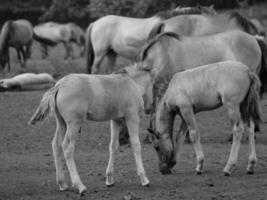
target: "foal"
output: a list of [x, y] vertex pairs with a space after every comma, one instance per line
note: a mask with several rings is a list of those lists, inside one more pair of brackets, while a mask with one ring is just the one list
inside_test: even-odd
[[52, 144], [56, 170], [56, 177], [60, 190], [66, 190], [68, 187], [63, 171], [62, 158], [64, 153], [64, 155], [70, 175], [73, 186], [78, 189], [79, 193], [83, 193], [86, 189], [82, 182], [78, 173], [76, 167], [73, 157], [76, 139], [78, 134], [81, 130], [82, 122], [86, 119], [94, 121], [104, 121], [111, 120], [111, 139], [109, 147], [109, 162], [106, 171], [106, 185], [110, 186], [114, 184], [114, 180], [113, 175], [114, 155], [119, 145], [118, 136], [120, 129], [119, 120], [124, 119], [128, 128], [133, 151], [137, 168], [137, 172], [140, 177], [142, 186], [149, 186], [149, 181], [146, 176], [142, 161], [141, 152], [141, 147], [139, 137], [139, 129], [140, 113], [144, 108], [149, 109], [152, 103], [152, 76], [150, 71], [138, 70], [137, 64], [126, 69], [118, 74], [102, 75], [70, 74], [58, 81], [54, 87], [45, 93], [37, 110], [29, 122], [31, 125], [43, 120], [51, 112], [56, 118], [57, 126], [54, 138]]
[[[183, 142], [183, 136], [188, 130], [196, 153], [197, 163], [196, 170], [198, 174], [202, 174], [204, 160], [204, 156], [194, 114], [203, 111], [215, 109], [224, 104], [228, 111], [229, 117], [233, 126], [233, 142], [229, 158], [227, 164], [223, 170], [225, 175], [230, 175], [232, 169], [236, 164], [242, 136], [246, 124], [249, 134], [249, 159], [247, 169], [247, 173], [254, 174], [254, 167], [257, 161], [255, 149], [254, 132], [254, 123], [260, 121], [260, 100], [258, 94], [260, 87], [260, 82], [255, 73], [249, 71], [248, 67], [238, 62], [232, 61], [223, 62], [207, 65], [175, 74], [159, 104], [156, 114], [156, 131], [151, 131], [154, 145], [159, 157], [159, 165], [161, 173], [170, 173], [170, 169], [175, 165], [179, 155], [179, 150]], [[182, 120], [180, 130], [176, 138], [173, 134], [173, 125], [176, 114], [180, 116]]]

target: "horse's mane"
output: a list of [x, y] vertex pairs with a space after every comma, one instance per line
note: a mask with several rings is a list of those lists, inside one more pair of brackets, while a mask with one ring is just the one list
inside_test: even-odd
[[146, 43], [142, 48], [140, 52], [140, 53], [139, 57], [142, 62], [146, 57], [149, 49], [157, 42], [163, 41], [161, 40], [166, 37], [167, 35], [167, 37], [171, 37], [177, 39], [177, 40], [181, 40], [180, 34], [179, 36], [177, 33], [171, 32], [166, 32], [162, 33], [153, 38]]
[[210, 14], [215, 13], [210, 10], [214, 8], [211, 8], [203, 6], [197, 6], [195, 7], [191, 7], [185, 8], [181, 7], [181, 8], [179, 7], [175, 9], [171, 10], [164, 11], [158, 12], [155, 16], [159, 17], [164, 20], [169, 18], [174, 17], [178, 15], [184, 15], [197, 14], [201, 14], [205, 13], [206, 14]]
[[6, 21], [2, 27], [0, 35], [0, 51], [1, 51], [5, 48], [7, 48], [7, 45], [9, 38], [10, 31], [12, 31], [12, 22], [13, 21], [10, 20]]
[[250, 21], [250, 19], [242, 15], [237, 11], [234, 11], [230, 14], [229, 19], [235, 19], [239, 26], [242, 27], [245, 32], [249, 33], [250, 28], [255, 29], [253, 30], [257, 33], [258, 31], [257, 27]]

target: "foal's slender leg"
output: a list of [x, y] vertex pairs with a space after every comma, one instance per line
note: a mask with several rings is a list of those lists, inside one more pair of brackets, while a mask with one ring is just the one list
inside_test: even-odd
[[80, 194], [84, 192], [86, 189], [86, 188], [83, 184], [77, 171], [76, 165], [74, 161], [74, 157], [75, 143], [77, 139], [78, 132], [81, 131], [81, 122], [76, 122], [78, 121], [74, 122], [67, 123], [67, 131], [62, 145], [63, 149], [64, 155], [67, 165], [70, 175], [72, 183], [74, 188], [78, 189]]
[[137, 173], [140, 177], [141, 182], [142, 186], [148, 186], [149, 184], [149, 180], [147, 179], [143, 165], [141, 151], [141, 146], [139, 136], [139, 120], [140, 122], [139, 116], [133, 117], [133, 115], [130, 119], [126, 119], [126, 124], [128, 128], [129, 132], [130, 139], [132, 148], [137, 168]]
[[200, 140], [200, 136], [197, 130], [196, 120], [195, 119], [193, 110], [191, 106], [181, 107], [180, 110], [181, 114], [187, 125], [189, 132], [189, 134], [193, 144], [193, 146], [195, 150], [197, 160], [197, 164], [196, 168], [197, 174], [201, 174], [203, 170], [204, 159], [204, 155], [202, 147]]
[[63, 155], [62, 146], [63, 137], [66, 131], [66, 125], [64, 121], [60, 116], [56, 115], [56, 118], [57, 126], [56, 130], [52, 143], [53, 154], [55, 163], [56, 173], [56, 180], [60, 190], [63, 191], [67, 189], [68, 187], [66, 179], [63, 168], [63, 162], [62, 164], [63, 159]]
[[179, 132], [175, 139], [173, 141], [177, 142], [176, 143], [175, 148], [176, 161], [178, 161], [181, 154], [182, 145], [183, 145], [185, 138], [186, 135], [188, 131], [186, 123], [182, 118], [182, 122], [181, 123]]
[[231, 105], [233, 104], [228, 104], [227, 106], [230, 118], [232, 122], [233, 126], [233, 141], [229, 158], [225, 167], [223, 171], [225, 176], [229, 176], [231, 173], [231, 171], [235, 166], [237, 164], [237, 160], [240, 147], [242, 138], [242, 135], [244, 131], [244, 125], [242, 121], [241, 120], [239, 108], [239, 106]]
[[120, 126], [116, 121], [112, 120], [111, 121], [111, 137], [109, 147], [109, 151], [110, 155], [109, 156], [109, 160], [108, 165], [106, 171], [106, 185], [108, 186], [112, 186], [114, 183], [114, 176], [113, 178], [114, 170], [114, 159], [115, 153], [119, 146], [119, 138]]
[[255, 138], [254, 136], [255, 124], [251, 119], [250, 122], [248, 129], [249, 139], [249, 157], [247, 169], [247, 173], [250, 174], [254, 174], [254, 169], [257, 162], [256, 152], [255, 147]]

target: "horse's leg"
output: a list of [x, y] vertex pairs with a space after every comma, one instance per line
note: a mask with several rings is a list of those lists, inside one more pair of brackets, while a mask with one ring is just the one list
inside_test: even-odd
[[79, 121], [74, 121], [67, 123], [67, 131], [65, 137], [63, 141], [62, 147], [63, 149], [64, 155], [67, 165], [70, 175], [73, 187], [77, 189], [81, 195], [86, 189], [86, 188], [83, 184], [77, 171], [76, 165], [74, 161], [74, 157], [75, 143], [77, 139], [78, 134], [81, 130], [81, 122]]
[[257, 162], [256, 152], [255, 147], [255, 139], [254, 135], [255, 125], [253, 121], [251, 120], [250, 119], [250, 123], [248, 127], [248, 132], [249, 136], [248, 134], [249, 142], [249, 157], [247, 169], [247, 173], [250, 174], [254, 174], [254, 169]]
[[189, 131], [190, 138], [192, 141], [193, 145], [196, 155], [197, 160], [197, 164], [196, 168], [197, 174], [201, 174], [203, 170], [204, 159], [204, 155], [202, 147], [200, 140], [200, 136], [197, 130], [196, 120], [195, 119], [193, 110], [191, 106], [187, 106], [180, 108], [180, 110], [182, 117], [186, 123]]
[[62, 162], [63, 156], [62, 145], [63, 137], [66, 131], [66, 125], [64, 121], [60, 116], [56, 115], [57, 128], [56, 129], [55, 135], [52, 142], [53, 155], [54, 157], [56, 172], [56, 180], [60, 190], [63, 191], [67, 189], [68, 187], [68, 186], [64, 172], [63, 168], [63, 164]]
[[32, 52], [32, 48], [33, 40], [29, 41], [26, 45], [26, 47], [25, 58], [28, 59], [31, 57]]
[[66, 54], [64, 58], [65, 59], [69, 59], [67, 58], [71, 57], [71, 51], [72, 49], [70, 43], [66, 42], [63, 42], [64, 48], [65, 46]]
[[137, 174], [139, 175], [141, 182], [142, 186], [148, 186], [149, 184], [149, 180], [147, 179], [143, 165], [141, 151], [141, 146], [139, 136], [139, 124], [140, 120], [138, 114], [135, 116], [131, 116], [130, 118], [126, 119], [126, 124], [128, 128], [129, 132], [130, 139], [136, 164], [137, 170]]
[[22, 55], [23, 61], [21, 58], [21, 67], [24, 68], [26, 67], [26, 56], [27, 58], [25, 50], [24, 50], [22, 46], [20, 49]]
[[188, 129], [185, 121], [182, 118], [182, 120], [178, 134], [174, 140], [172, 140], [176, 142], [175, 151], [175, 153], [177, 163], [181, 154], [182, 145], [183, 145], [185, 138], [186, 134], [188, 133]]
[[112, 50], [108, 52], [107, 56], [108, 62], [106, 66], [106, 74], [112, 73], [114, 70], [115, 65], [117, 56], [117, 53]]
[[42, 48], [42, 58], [47, 58], [48, 56], [48, 46], [44, 44], [41, 44]]
[[111, 137], [109, 147], [109, 160], [108, 165], [106, 171], [106, 185], [108, 186], [112, 186], [114, 183], [114, 176], [113, 178], [114, 170], [114, 159], [115, 153], [119, 146], [119, 140], [118, 135], [119, 137], [120, 126], [116, 121], [112, 120], [111, 121]]
[[237, 163], [237, 160], [240, 147], [242, 138], [242, 135], [244, 131], [244, 125], [242, 121], [241, 120], [239, 108], [239, 106], [229, 103], [227, 104], [226, 104], [228, 111], [230, 119], [233, 125], [233, 141], [229, 158], [225, 167], [223, 171], [225, 176], [229, 176], [231, 174], [231, 170], [234, 168]]

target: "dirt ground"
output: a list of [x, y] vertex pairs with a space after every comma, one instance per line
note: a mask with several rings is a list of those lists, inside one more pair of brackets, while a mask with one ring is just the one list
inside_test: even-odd
[[[227, 141], [231, 128], [225, 110], [222, 108], [215, 111], [202, 113], [197, 116], [198, 123], [206, 159], [203, 175], [195, 175], [195, 154], [191, 145], [184, 145], [183, 153], [180, 160], [170, 175], [161, 175], [158, 169], [158, 160], [156, 154], [150, 145], [142, 144], [143, 159], [146, 172], [151, 183], [150, 187], [145, 188], [141, 186], [137, 175], [132, 152], [129, 144], [120, 148], [116, 155], [115, 166], [115, 177], [116, 183], [114, 187], [109, 188], [105, 187], [105, 172], [108, 161], [108, 145], [110, 136], [109, 122], [100, 123], [90, 122], [84, 124], [79, 140], [76, 146], [75, 158], [79, 173], [87, 189], [85, 196], [81, 197], [73, 191], [60, 192], [55, 181], [55, 169], [52, 154], [51, 143], [55, 128], [54, 118], [34, 127], [26, 125], [45, 91], [36, 92], [8, 92], [0, 93], [0, 200], [37, 200], [94, 199], [108, 199], [121, 200], [129, 192], [138, 199], [144, 200], [179, 199], [186, 199], [195, 200], [199, 199], [208, 200], [234, 199], [261, 200], [267, 199], [267, 127], [264, 122], [261, 126], [263, 134], [257, 135], [256, 146], [258, 161], [254, 175], [247, 175], [245, 170], [248, 158], [248, 143], [244, 141], [240, 152], [238, 166], [230, 177], [222, 176], [222, 170], [227, 160], [231, 145]], [[84, 72], [84, 59], [77, 59], [70, 61], [63, 61], [64, 52], [61, 46], [50, 51], [51, 56], [45, 60], [41, 60], [39, 46], [35, 44], [32, 58], [28, 63], [27, 70], [21, 70], [13, 54], [12, 61], [12, 71], [1, 75], [1, 77], [8, 77], [22, 71], [49, 72], [56, 76], [60, 76], [72, 72]], [[145, 136], [145, 130], [147, 126], [148, 118], [143, 116], [140, 131], [141, 141]], [[262, 103], [264, 121], [267, 121], [267, 95]]]

